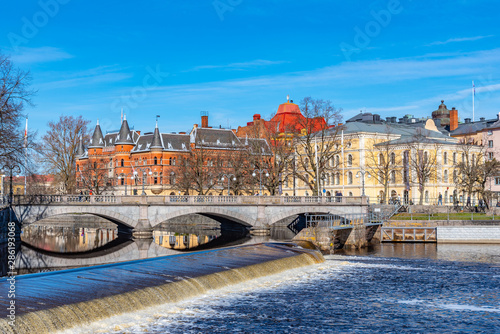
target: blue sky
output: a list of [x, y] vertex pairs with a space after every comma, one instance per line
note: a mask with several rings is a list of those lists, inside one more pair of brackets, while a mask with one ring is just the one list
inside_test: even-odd
[[220, 0], [176, 1], [115, 1], [42, 0], [38, 1], [10, 1], [4, 4], [0, 19], [0, 49], [11, 57], [17, 66], [32, 72], [34, 88], [39, 91], [34, 98], [35, 107], [27, 109], [31, 130], [43, 135], [50, 120], [57, 120], [60, 115], [82, 115], [94, 124], [98, 117], [104, 131], [119, 128], [121, 107], [126, 114], [130, 125], [143, 131], [153, 131], [156, 115], [160, 115], [159, 126], [163, 132], [189, 131], [194, 123], [200, 123], [200, 111], [209, 111], [209, 125], [235, 128], [252, 120], [252, 115], [258, 113], [267, 118], [277, 110], [279, 104], [286, 101], [287, 93], [296, 103], [306, 96], [331, 100], [335, 106], [343, 109], [344, 120], [350, 118], [361, 110], [388, 116], [402, 116], [408, 113], [419, 117], [428, 116], [444, 100], [449, 108], [457, 107], [460, 118], [472, 117], [471, 89], [472, 79], [476, 84], [475, 117], [495, 118], [500, 110], [500, 29], [498, 22], [499, 1], [471, 0], [413, 1], [409, 0], [343, 1]]

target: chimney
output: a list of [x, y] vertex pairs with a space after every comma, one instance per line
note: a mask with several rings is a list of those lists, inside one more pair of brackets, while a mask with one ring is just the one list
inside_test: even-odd
[[480, 120], [481, 121], [485, 121], [485, 117], [481, 117]]
[[466, 118], [464, 119], [465, 123], [466, 124], [470, 124], [471, 122], [471, 118]]
[[450, 109], [450, 126], [449, 124], [450, 129], [448, 130], [453, 131], [458, 128], [458, 110], [454, 109], [456, 108], [454, 106], [451, 111]]
[[261, 116], [260, 114], [254, 114], [253, 117], [254, 122], [256, 120], [260, 120]]
[[204, 128], [208, 128], [208, 115], [202, 115], [201, 118], [201, 127]]

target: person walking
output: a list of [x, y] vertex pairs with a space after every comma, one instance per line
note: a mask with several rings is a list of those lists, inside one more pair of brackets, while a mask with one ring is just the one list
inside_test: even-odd
[[443, 194], [439, 193], [438, 200], [438, 205], [442, 205], [442, 195]]

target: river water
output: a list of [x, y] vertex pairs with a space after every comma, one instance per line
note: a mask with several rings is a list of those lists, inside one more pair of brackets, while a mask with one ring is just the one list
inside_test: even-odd
[[500, 333], [500, 245], [383, 244], [374, 248], [357, 252], [346, 252], [327, 256], [324, 263], [254, 280], [220, 289], [173, 305], [168, 304], [129, 314], [122, 315], [68, 331], [67, 333], [292, 333]]

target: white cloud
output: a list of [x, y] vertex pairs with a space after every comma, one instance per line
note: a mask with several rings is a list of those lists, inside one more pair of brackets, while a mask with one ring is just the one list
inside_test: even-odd
[[459, 42], [474, 41], [479, 40], [491, 37], [494, 37], [494, 35], [487, 35], [485, 36], [463, 37], [461, 38], [452, 38], [445, 41], [436, 41], [429, 44], [426, 46], [440, 45], [444, 45], [446, 44]]
[[221, 65], [207, 65], [197, 66], [187, 71], [196, 71], [208, 69], [215, 69], [238, 70], [244, 70], [252, 68], [268, 66], [286, 63], [286, 61], [275, 61], [258, 59], [253, 61], [233, 63]]
[[41, 63], [59, 61], [72, 58], [74, 57], [72, 55], [59, 48], [51, 47], [46, 46], [46, 47], [33, 48], [23, 47], [19, 47], [17, 52], [11, 53], [11, 60], [16, 64], [26, 64]]

